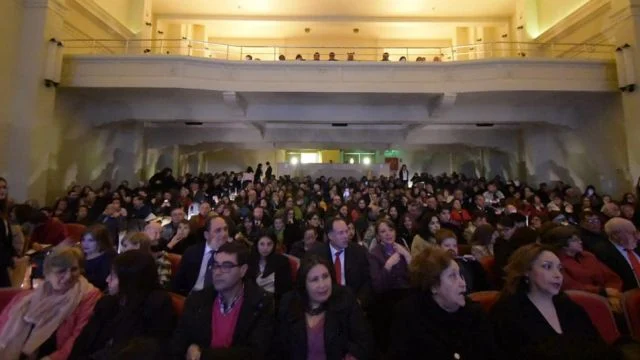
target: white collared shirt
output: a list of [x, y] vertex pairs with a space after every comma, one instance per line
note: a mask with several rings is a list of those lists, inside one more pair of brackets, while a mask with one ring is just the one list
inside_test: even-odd
[[206, 242], [205, 244], [205, 248], [198, 277], [192, 291], [198, 291], [204, 289], [204, 282], [208, 263], [212, 255], [211, 251], [216, 249], [211, 248]]
[[[622, 246], [613, 242], [612, 243], [619, 252], [620, 252], [627, 262], [632, 269], [633, 270], [633, 267], [629, 258], [629, 255], [626, 249]], [[640, 256], [638, 256], [638, 254], [633, 251], [633, 254], [640, 263]], [[640, 285], [640, 280], [636, 275], [636, 280]], [[635, 271], [631, 271], [634, 273], [635, 276]]]
[[341, 251], [341, 254], [339, 255], [341, 267], [341, 278], [336, 280], [342, 285], [346, 285], [345, 270], [345, 249], [341, 250], [338, 250], [334, 248], [334, 247], [330, 245], [331, 257], [331, 262], [335, 264], [336, 253], [340, 251]]

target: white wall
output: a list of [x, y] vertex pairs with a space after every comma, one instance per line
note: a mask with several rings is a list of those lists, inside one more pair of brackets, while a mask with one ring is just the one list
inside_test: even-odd
[[575, 129], [545, 126], [532, 127], [522, 132], [525, 150], [525, 158], [529, 181], [535, 183], [562, 179], [583, 189], [589, 184], [595, 185], [601, 192], [619, 194], [630, 190], [631, 186], [628, 174], [621, 99], [619, 94], [610, 94], [602, 97], [601, 101], [596, 106], [581, 109], [580, 126]]
[[538, 26], [540, 32], [543, 32], [588, 2], [590, 0], [537, 0]]
[[94, 0], [97, 4], [105, 10], [112, 16], [123, 24], [127, 26], [131, 26], [131, 9], [134, 3], [139, 0]]
[[[2, 54], [0, 57], [0, 128], [6, 130], [11, 120], [10, 115], [10, 105], [13, 101], [14, 89], [14, 84], [16, 80], [16, 62], [19, 44], [20, 34], [22, 24], [23, 10], [22, 1], [6, 0], [0, 2], [0, 14], [2, 14], [2, 21], [0, 21], [0, 33], [3, 34], [2, 47]], [[3, 173], [7, 168], [6, 158], [8, 154], [0, 151], [0, 176], [7, 175]], [[8, 131], [0, 131], [0, 143], [3, 144], [7, 143]]]

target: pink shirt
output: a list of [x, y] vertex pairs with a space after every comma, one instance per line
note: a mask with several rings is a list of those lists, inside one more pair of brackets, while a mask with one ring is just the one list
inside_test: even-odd
[[243, 302], [243, 295], [239, 298], [229, 313], [225, 315], [221, 312], [220, 303], [220, 296], [217, 296], [213, 304], [212, 319], [212, 333], [211, 348], [227, 348], [231, 347], [237, 322]]

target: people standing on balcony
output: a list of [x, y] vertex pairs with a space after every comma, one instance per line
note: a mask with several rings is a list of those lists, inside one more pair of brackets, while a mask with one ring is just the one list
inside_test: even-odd
[[261, 182], [262, 175], [263, 175], [262, 165], [260, 162], [257, 166], [257, 167], [254, 174], [254, 184], [257, 184]]
[[280, 61], [285, 61], [286, 59], [285, 55], [283, 55], [281, 54], [278, 59]]
[[354, 58], [355, 52], [348, 52], [347, 55], [347, 61], [352, 61], [356, 60]]
[[335, 54], [334, 52], [330, 52], [329, 54], [329, 58], [328, 61], [339, 61], [335, 58]]
[[313, 56], [313, 60], [315, 61], [319, 61], [320, 59], [320, 54], [319, 52], [315, 52]]
[[297, 54], [295, 58], [296, 61], [305, 61], [305, 60], [302, 56], [301, 54]]
[[248, 55], [245, 56], [245, 60], [248, 61], [254, 60], [253, 59], [253, 57], [252, 56], [248, 54]]
[[387, 52], [383, 53], [383, 55], [381, 61], [389, 61], [389, 54], [390, 53]]
[[399, 62], [406, 62], [407, 60], [405, 56], [402, 56], [399, 58]]

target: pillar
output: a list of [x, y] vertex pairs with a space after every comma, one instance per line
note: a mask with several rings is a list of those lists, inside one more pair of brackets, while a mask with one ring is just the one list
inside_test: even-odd
[[532, 48], [522, 43], [531, 42], [538, 34], [538, 27], [537, 4], [537, 0], [516, 0], [516, 12], [512, 22], [512, 30], [514, 35], [511, 41], [517, 42], [516, 46], [512, 48], [511, 55], [514, 56], [528, 56], [530, 51]]
[[50, 165], [55, 162], [59, 146], [60, 128], [58, 119], [54, 114], [56, 91], [55, 87], [45, 87], [44, 77], [45, 65], [47, 61], [47, 48], [50, 38], [61, 39], [63, 32], [63, 19], [66, 11], [65, 0], [24, 0], [23, 24], [18, 34], [7, 36], [18, 36], [20, 39], [17, 51], [17, 62], [15, 88], [8, 94], [11, 98], [9, 114], [11, 119], [6, 129], [8, 136], [4, 151], [9, 157], [6, 162], [8, 166], [7, 177], [11, 187], [11, 196], [17, 201], [23, 201], [31, 198], [41, 202], [45, 200], [48, 186]]
[[[613, 0], [609, 21], [614, 26], [612, 42], [617, 46], [621, 46], [628, 43], [631, 47], [633, 64], [637, 85], [640, 74], [640, 0]], [[628, 176], [631, 183], [635, 184], [640, 174], [640, 143], [637, 138], [640, 134], [640, 89], [636, 84], [636, 90], [633, 92], [622, 92], [622, 99], [623, 112], [628, 164]]]
[[154, 38], [153, 30], [154, 28], [152, 14], [152, 0], [130, 0], [131, 3], [129, 13], [129, 21], [131, 29], [136, 33], [135, 40], [144, 40], [132, 42], [129, 48], [130, 53], [139, 54], [149, 52], [155, 52], [154, 49], [159, 47], [159, 43], [152, 42], [151, 39]]
[[201, 57], [208, 57], [207, 53], [208, 53], [207, 45], [206, 43], [208, 39], [207, 34], [207, 30], [206, 25], [193, 24], [195, 25], [191, 25], [192, 40], [192, 56]]

